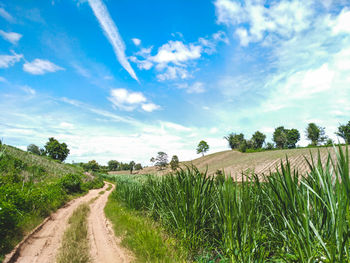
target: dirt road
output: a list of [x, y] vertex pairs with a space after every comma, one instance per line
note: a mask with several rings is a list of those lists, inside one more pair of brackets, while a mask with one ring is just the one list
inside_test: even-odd
[[91, 204], [90, 209], [90, 213], [88, 219], [89, 240], [90, 244], [90, 251], [92, 262], [101, 263], [99, 262], [108, 263], [122, 263], [131, 262], [132, 257], [129, 252], [128, 252], [117, 243], [119, 243], [115, 237], [113, 230], [110, 223], [106, 218], [104, 212], [104, 208], [108, 198], [109, 193], [113, 191], [114, 187], [109, 191], [105, 193], [101, 197]]
[[61, 246], [62, 238], [68, 224], [68, 219], [76, 208], [81, 204], [89, 201], [96, 197], [99, 197], [90, 205], [91, 211], [88, 219], [89, 231], [89, 239], [91, 250], [91, 256], [94, 262], [116, 262], [129, 262], [131, 258], [127, 252], [123, 249], [118, 247], [113, 231], [108, 227], [108, 223], [103, 210], [109, 195], [113, 190], [105, 191], [103, 195], [99, 195], [99, 192], [107, 188], [109, 184], [105, 184], [104, 188], [91, 190], [86, 195], [71, 201], [66, 205], [57, 211], [48, 218], [36, 229], [30, 234], [9, 254], [5, 258], [4, 263], [20, 262], [21, 263], [55, 263], [58, 250]]

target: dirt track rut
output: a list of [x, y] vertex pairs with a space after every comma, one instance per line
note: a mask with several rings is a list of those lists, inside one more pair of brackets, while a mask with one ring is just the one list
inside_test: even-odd
[[58, 250], [61, 246], [62, 237], [68, 225], [68, 219], [76, 208], [84, 202], [88, 202], [97, 196], [99, 198], [90, 205], [91, 210], [88, 218], [89, 234], [89, 240], [91, 249], [90, 253], [93, 262], [98, 262], [102, 263], [115, 262], [122, 263], [131, 261], [130, 253], [127, 253], [126, 250], [119, 247], [117, 242], [106, 218], [103, 210], [108, 198], [114, 187], [109, 191], [105, 191], [103, 195], [99, 195], [100, 190], [106, 190], [109, 184], [105, 184], [104, 188], [91, 190], [86, 195], [73, 200], [58, 210], [48, 218], [30, 234], [22, 240], [22, 242], [9, 254], [5, 258], [4, 263], [10, 263], [14, 262], [23, 263], [55, 263]]

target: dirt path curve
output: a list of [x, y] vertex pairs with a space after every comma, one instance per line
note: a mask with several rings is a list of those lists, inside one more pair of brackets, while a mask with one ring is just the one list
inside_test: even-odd
[[110, 223], [107, 219], [104, 212], [104, 208], [107, 202], [109, 194], [114, 190], [114, 185], [112, 185], [112, 189], [110, 191], [106, 191], [103, 195], [90, 205], [90, 213], [88, 219], [88, 233], [90, 245], [90, 251], [92, 262], [101, 263], [126, 263], [132, 261], [132, 257], [130, 252], [120, 246], [114, 234], [112, 227]]
[[[61, 245], [62, 238], [68, 224], [68, 219], [79, 205], [90, 200], [95, 197], [99, 196], [99, 192], [103, 189], [95, 189], [89, 191], [86, 195], [73, 200], [58, 210], [48, 218], [30, 234], [22, 240], [22, 242], [9, 254], [5, 257], [4, 263], [10, 263], [14, 262], [23, 263], [51, 263], [55, 262], [57, 253]], [[107, 188], [109, 184], [105, 184], [103, 191]]]

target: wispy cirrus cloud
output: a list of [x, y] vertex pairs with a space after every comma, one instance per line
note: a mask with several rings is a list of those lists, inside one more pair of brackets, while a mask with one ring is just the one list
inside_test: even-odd
[[2, 17], [9, 22], [14, 22], [14, 19], [11, 14], [7, 12], [4, 8], [0, 8], [0, 16]]
[[31, 74], [36, 75], [42, 75], [48, 73], [64, 70], [65, 69], [61, 67], [56, 65], [53, 63], [47, 60], [40, 59], [36, 59], [31, 62], [27, 62], [24, 64], [23, 65], [23, 70]]
[[112, 46], [119, 62], [130, 75], [131, 77], [138, 81], [138, 79], [125, 54], [125, 45], [117, 27], [111, 17], [104, 3], [100, 0], [88, 0], [88, 2], [93, 11], [103, 30], [105, 34]]
[[15, 45], [15, 44], [19, 43], [18, 42], [22, 37], [22, 35], [18, 33], [14, 32], [6, 32], [2, 30], [0, 30], [0, 36], [4, 38], [6, 40]]
[[12, 55], [0, 55], [0, 68], [8, 68], [18, 62], [23, 58], [23, 55], [21, 54], [16, 54], [15, 52], [11, 52], [14, 54]]

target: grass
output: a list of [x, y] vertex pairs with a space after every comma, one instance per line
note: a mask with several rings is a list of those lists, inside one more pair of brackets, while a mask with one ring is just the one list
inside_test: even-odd
[[272, 262], [350, 262], [350, 181], [348, 148], [339, 147], [336, 153], [336, 161], [329, 152], [327, 159], [319, 153], [316, 157], [305, 158], [304, 162], [309, 168], [309, 173], [303, 174], [292, 168], [289, 161], [281, 162], [280, 169], [262, 178], [253, 173], [239, 180], [234, 180], [230, 177], [211, 177], [194, 167], [178, 171], [174, 174], [161, 177], [136, 175], [132, 176], [115, 176], [116, 190], [114, 197], [130, 209], [149, 214], [169, 232], [176, 237], [182, 247], [185, 247], [191, 260], [203, 262]]
[[112, 185], [110, 183], [106, 189], [106, 191], [110, 191], [112, 189]]
[[87, 203], [81, 205], [74, 211], [72, 215], [69, 219], [69, 226], [65, 232], [63, 237], [62, 244], [57, 257], [57, 263], [85, 263], [90, 261], [89, 248], [88, 238], [87, 217], [90, 209]]
[[109, 198], [105, 210], [106, 215], [112, 223], [115, 234], [123, 239], [121, 245], [122, 245], [133, 251], [136, 256], [136, 262], [184, 262], [180, 255], [183, 254], [177, 246], [177, 241], [165, 233], [163, 229], [149, 218], [135, 211], [133, 211], [124, 206], [115, 197], [113, 192]]
[[0, 258], [9, 252], [28, 233], [44, 220], [44, 218], [70, 200], [86, 193], [89, 189], [103, 187], [103, 182], [101, 178], [89, 178], [82, 174], [79, 169], [51, 160], [46, 157], [37, 156], [6, 145], [0, 145]]

